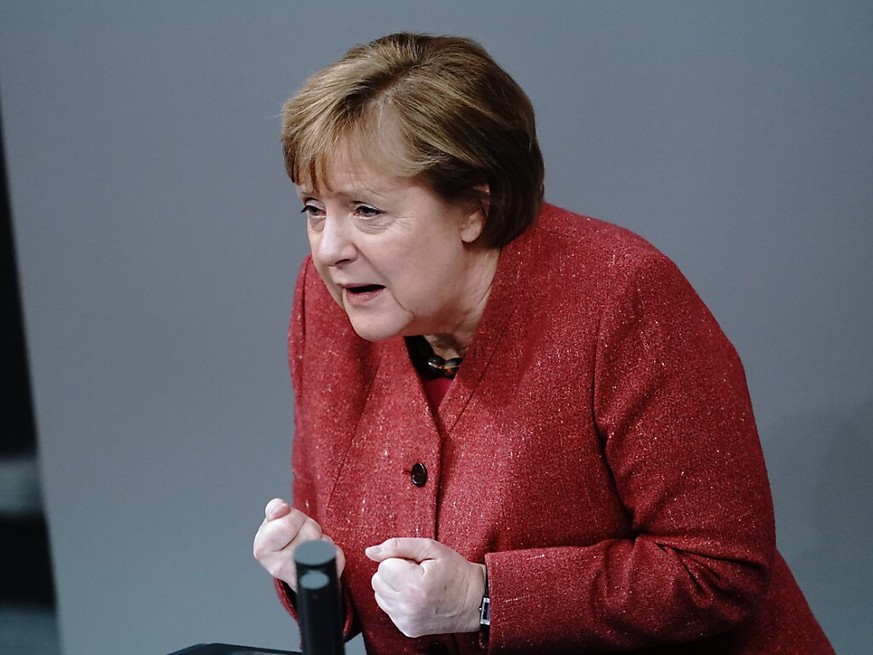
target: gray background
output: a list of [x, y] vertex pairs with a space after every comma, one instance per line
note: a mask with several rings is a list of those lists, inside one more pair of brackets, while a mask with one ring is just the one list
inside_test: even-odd
[[547, 168], [547, 197], [558, 204], [630, 227], [650, 239], [678, 263], [712, 309], [744, 358], [775, 495], [779, 544], [839, 653], [865, 653], [873, 639], [873, 440], [871, 207], [873, 198], [873, 2], [439, 2], [4, 2], [0, 6], [0, 90], [38, 430], [45, 503], [51, 531], [62, 638], [66, 654], [160, 655], [196, 642], [221, 641], [272, 647], [296, 646], [296, 631], [273, 597], [268, 578], [249, 553], [265, 500], [288, 493], [292, 411], [284, 343], [295, 270], [307, 247], [292, 188], [284, 178], [278, 138], [280, 104], [308, 75], [359, 42], [399, 29], [465, 34], [479, 39], [528, 91], [535, 103]]

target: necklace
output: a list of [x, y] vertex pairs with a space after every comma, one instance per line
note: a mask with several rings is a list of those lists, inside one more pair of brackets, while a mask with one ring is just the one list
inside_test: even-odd
[[435, 354], [428, 358], [427, 363], [428, 369], [437, 375], [452, 379], [454, 378], [463, 360], [460, 356], [446, 360]]
[[441, 377], [453, 379], [463, 361], [463, 357], [457, 357], [445, 359], [434, 353], [432, 348], [426, 339], [422, 336], [406, 337], [407, 349], [413, 364], [420, 375], [427, 379], [433, 379]]

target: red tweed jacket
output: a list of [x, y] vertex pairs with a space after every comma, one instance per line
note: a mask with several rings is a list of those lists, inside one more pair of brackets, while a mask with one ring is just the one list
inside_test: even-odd
[[[535, 228], [504, 247], [488, 303], [471, 347], [436, 416], [431, 411], [401, 337], [373, 344], [356, 337], [343, 311], [330, 298], [309, 259], [304, 263], [298, 280], [290, 333], [290, 362], [295, 393], [294, 504], [317, 520], [347, 555], [343, 584], [349, 607], [348, 631], [362, 630], [369, 654], [434, 653], [578, 653], [645, 650], [652, 653], [833, 653], [774, 543], [774, 521], [769, 485], [741, 363], [718, 324], [676, 267], [647, 242], [623, 229], [546, 205]], [[431, 537], [448, 545], [472, 561], [488, 563], [493, 620], [488, 632], [407, 639], [376, 605], [369, 582], [377, 566], [364, 556], [364, 548], [393, 536]], [[427, 468], [424, 486], [413, 485], [410, 472], [417, 463]], [[291, 599], [278, 585], [287, 607], [293, 611]]]

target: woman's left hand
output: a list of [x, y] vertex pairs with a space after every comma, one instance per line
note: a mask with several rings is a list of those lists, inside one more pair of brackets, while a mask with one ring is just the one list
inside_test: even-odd
[[366, 549], [366, 556], [380, 565], [371, 581], [377, 604], [388, 615], [399, 630], [408, 637], [418, 637], [422, 635], [477, 631], [480, 627], [479, 610], [485, 586], [485, 565], [470, 562], [450, 548], [434, 540], [418, 538], [391, 538], [380, 544]]

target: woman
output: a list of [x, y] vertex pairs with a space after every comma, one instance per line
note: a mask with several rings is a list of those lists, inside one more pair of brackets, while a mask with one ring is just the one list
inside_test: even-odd
[[299, 193], [312, 250], [298, 277], [290, 334], [290, 362], [295, 393], [294, 503], [272, 499], [254, 542], [255, 557], [273, 575], [286, 609], [295, 613], [293, 550], [308, 539], [332, 539], [338, 546], [348, 637], [361, 630], [369, 653], [541, 653], [657, 650], [666, 653], [831, 653], [831, 648], [775, 546], [771, 496], [741, 363], [709, 311], [674, 265], [647, 242], [623, 229], [543, 203], [543, 170], [531, 104], [521, 89], [477, 44], [465, 39], [396, 33], [349, 51], [341, 60], [314, 75], [284, 107], [283, 142], [287, 170]]

